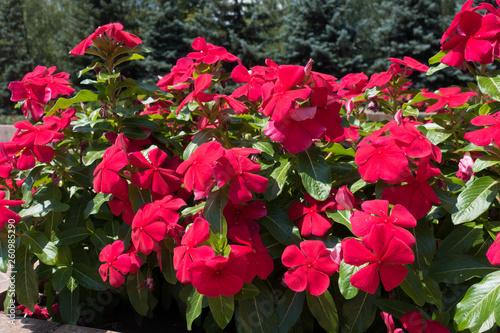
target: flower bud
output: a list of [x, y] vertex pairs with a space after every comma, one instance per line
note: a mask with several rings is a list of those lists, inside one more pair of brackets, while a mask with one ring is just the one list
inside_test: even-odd
[[351, 100], [345, 104], [346, 114], [348, 115], [352, 114], [353, 111], [355, 107], [353, 100]]
[[396, 120], [398, 126], [401, 125], [403, 118], [402, 109], [400, 109], [400, 111], [399, 109], [395, 115], [394, 119]]
[[345, 185], [340, 188], [339, 189], [335, 197], [335, 201], [338, 202], [336, 203], [346, 210], [353, 210], [354, 206], [354, 202], [355, 202], [353, 193], [352, 193]]
[[340, 265], [343, 257], [341, 243], [337, 243], [336, 245], [331, 252], [330, 257], [334, 263], [335, 262], [338, 265]]
[[368, 110], [373, 112], [377, 112], [379, 110], [379, 106], [377, 102], [373, 100], [371, 101], [370, 101], [367, 107]]
[[473, 170], [472, 170], [474, 162], [474, 161], [469, 152], [466, 152], [463, 157], [459, 162], [459, 170], [456, 175], [459, 179], [461, 179], [465, 181], [469, 180], [473, 174]]

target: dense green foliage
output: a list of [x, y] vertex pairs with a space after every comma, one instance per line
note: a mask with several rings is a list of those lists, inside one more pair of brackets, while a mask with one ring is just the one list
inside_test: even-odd
[[[386, 69], [389, 63], [386, 57], [411, 56], [425, 63], [439, 47], [439, 39], [445, 28], [442, 22], [449, 22], [464, 1], [456, 0], [414, 0], [402, 2], [398, 0], [380, 0], [368, 2], [361, 0], [254, 0], [250, 1], [232, 0], [92, 0], [86, 1], [64, 0], [0, 0], [0, 44], [2, 48], [0, 80], [0, 114], [21, 113], [11, 107], [8, 83], [20, 79], [37, 64], [52, 66], [57, 63], [58, 69], [70, 73], [72, 82], [78, 87], [77, 73], [72, 72], [75, 64], [85, 64], [85, 58], [74, 59], [67, 52], [97, 26], [112, 22], [121, 22], [128, 31], [143, 36], [144, 41], [154, 52], [147, 55], [145, 60], [126, 70], [133, 76], [148, 80], [156, 80], [158, 75], [165, 75], [177, 59], [185, 55], [190, 49], [190, 42], [199, 35], [215, 45], [223, 45], [237, 53], [246, 66], [263, 65], [266, 58], [276, 59], [280, 63], [303, 65], [311, 58], [315, 61], [315, 69], [341, 78], [345, 74], [364, 70], [368, 75]], [[450, 69], [446, 76], [439, 74], [432, 77], [436, 87], [453, 77], [454, 70]], [[455, 79], [462, 74], [455, 70]]]

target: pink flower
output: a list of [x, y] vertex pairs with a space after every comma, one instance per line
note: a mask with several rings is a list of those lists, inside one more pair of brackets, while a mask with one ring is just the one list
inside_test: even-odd
[[290, 208], [288, 213], [291, 219], [296, 220], [297, 227], [299, 228], [300, 232], [303, 237], [310, 237], [311, 235], [322, 236], [329, 230], [333, 223], [324, 215], [319, 213], [324, 213], [326, 209], [335, 206], [335, 202], [331, 199], [321, 202], [316, 200], [306, 193], [304, 197], [308, 205], [308, 206], [299, 201], [294, 202]]
[[355, 287], [369, 293], [374, 294], [379, 284], [379, 275], [385, 289], [389, 291], [398, 286], [404, 279], [407, 273], [407, 269], [402, 264], [411, 264], [414, 260], [414, 255], [411, 249], [402, 241], [394, 236], [394, 233], [388, 228], [378, 224], [373, 226], [371, 232], [362, 239], [363, 244], [355, 239], [344, 239], [342, 242], [344, 262], [350, 265], [359, 266], [369, 263], [369, 265], [361, 269], [350, 277], [351, 284]]
[[285, 274], [285, 282], [289, 288], [299, 293], [305, 290], [311, 294], [317, 296], [322, 294], [328, 289], [330, 281], [330, 276], [337, 272], [339, 267], [330, 257], [330, 253], [323, 242], [314, 240], [300, 242], [300, 249], [295, 245], [291, 245], [285, 248], [282, 257], [282, 261], [283, 265], [290, 268]]
[[488, 259], [492, 265], [500, 265], [500, 233], [496, 235], [496, 239], [490, 247], [487, 252], [486, 255]]
[[123, 31], [123, 26], [119, 23], [110, 23], [96, 29], [95, 32], [85, 39], [78, 45], [69, 52], [75, 56], [79, 55], [83, 55], [86, 51], [92, 44], [94, 40], [99, 39], [104, 40], [106, 36], [109, 40], [114, 39], [118, 42], [124, 43], [127, 47], [131, 48], [143, 43], [142, 42], [141, 39], [135, 35], [125, 31]]
[[351, 211], [357, 206], [356, 201], [353, 194], [348, 188], [348, 187], [344, 185], [338, 189], [338, 191], [335, 195], [335, 200], [337, 204], [337, 209], [344, 210], [349, 210]]
[[99, 268], [99, 272], [103, 280], [106, 281], [109, 275], [109, 281], [111, 285], [116, 288], [123, 284], [125, 280], [124, 274], [127, 274], [130, 270], [131, 265], [131, 261], [130, 257], [126, 254], [122, 254], [124, 250], [124, 243], [120, 240], [118, 240], [113, 243], [106, 246], [102, 249], [99, 256], [99, 261], [104, 262]]
[[403, 228], [412, 228], [416, 226], [417, 222], [411, 213], [404, 207], [398, 204], [393, 207], [390, 215], [388, 215], [389, 203], [387, 200], [373, 200], [369, 201], [366, 201], [361, 205], [363, 210], [355, 210], [350, 219], [353, 232], [356, 236], [361, 237], [369, 234], [372, 229], [375, 225], [381, 225], [392, 230], [395, 237], [401, 240], [410, 247], [415, 244], [415, 239], [412, 233]]
[[474, 173], [473, 170], [474, 161], [469, 152], [466, 152], [462, 158], [459, 162], [459, 169], [456, 175], [456, 177], [465, 181], [468, 181]]
[[399, 328], [395, 329], [395, 325], [392, 317], [393, 316], [388, 313], [384, 312], [381, 312], [381, 316], [387, 328], [387, 332], [390, 333], [404, 333], [404, 331], [403, 330]]
[[231, 251], [228, 257], [216, 256], [205, 261], [198, 261], [192, 264], [189, 270], [190, 281], [200, 294], [210, 297], [217, 297], [221, 295], [225, 296], [234, 295], [240, 291], [243, 286], [243, 281], [242, 277], [245, 276], [248, 264], [244, 256], [237, 256]]

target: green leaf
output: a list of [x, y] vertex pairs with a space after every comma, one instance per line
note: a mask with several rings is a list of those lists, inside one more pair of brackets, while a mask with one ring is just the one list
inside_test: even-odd
[[191, 140], [191, 141], [187, 146], [184, 151], [183, 156], [183, 161], [187, 161], [192, 153], [201, 145], [207, 142], [212, 138], [214, 131], [214, 129], [209, 128], [205, 128], [197, 133]]
[[281, 243], [285, 245], [290, 245], [294, 244], [299, 245], [301, 240], [300, 233], [298, 229], [293, 223], [290, 219], [287, 213], [280, 208], [272, 206], [267, 209], [267, 215], [263, 217], [260, 221], [261, 224], [266, 227], [273, 237]]
[[382, 299], [377, 299], [375, 303], [381, 310], [390, 314], [394, 316], [399, 319], [404, 315], [414, 310], [418, 310], [418, 307], [413, 304], [408, 303], [400, 300]]
[[237, 293], [234, 297], [235, 300], [239, 301], [243, 300], [247, 298], [252, 298], [257, 296], [260, 292], [259, 290], [254, 284], [250, 283], [245, 283], [241, 290]]
[[443, 306], [442, 301], [442, 293], [440, 288], [437, 282], [427, 275], [422, 281], [423, 283], [424, 289], [426, 293], [426, 300], [430, 303], [436, 305], [440, 312], [441, 311], [442, 311]]
[[21, 186], [21, 187], [23, 194], [22, 200], [26, 202], [21, 206], [23, 207], [28, 207], [32, 200], [33, 194], [32, 190], [33, 188], [34, 183], [37, 181], [45, 167], [44, 165], [39, 165], [31, 169], [31, 170], [25, 180]]
[[321, 327], [328, 332], [338, 332], [339, 328], [339, 320], [336, 307], [333, 298], [327, 289], [322, 295], [316, 296], [306, 293], [307, 303], [310, 310], [313, 315], [317, 320]]
[[128, 274], [127, 279], [127, 293], [129, 297], [130, 302], [134, 308], [137, 313], [142, 316], [146, 316], [148, 312], [149, 307], [148, 302], [148, 294], [149, 292], [147, 288], [138, 289], [144, 280], [144, 277], [140, 269], [134, 274]]
[[467, 252], [480, 237], [481, 239], [483, 234], [481, 225], [461, 225], [453, 230], [441, 243], [436, 253], [436, 259], [441, 259], [449, 256]]
[[181, 289], [179, 297], [187, 304], [186, 314], [187, 326], [188, 331], [191, 331], [193, 322], [201, 315], [204, 296], [198, 293], [196, 289], [191, 285], [187, 285]]
[[449, 67], [449, 66], [443, 63], [440, 63], [438, 66], [430, 67], [426, 74], [428, 76], [433, 75], [434, 73], [446, 68]]
[[457, 303], [457, 308], [454, 319], [458, 326], [458, 330], [472, 329], [470, 331], [476, 331], [475, 328], [480, 328], [489, 318], [493, 313], [500, 298], [500, 270], [489, 274], [479, 283], [472, 285], [461, 302]]
[[499, 181], [487, 176], [484, 177], [476, 178], [472, 181], [467, 183], [466, 187], [460, 194], [457, 199], [456, 209], [452, 215], [452, 220], [455, 225], [475, 220], [479, 216], [488, 209], [498, 192], [498, 185]]
[[62, 321], [66, 324], [72, 325], [76, 325], [78, 320], [80, 316], [79, 297], [79, 290], [80, 289], [76, 288], [72, 291], [65, 287], [59, 294], [59, 307], [61, 315]]
[[322, 151], [312, 145], [309, 149], [298, 154], [298, 170], [303, 184], [308, 193], [316, 200], [323, 201], [327, 199], [330, 194], [332, 182], [332, 179], [329, 164], [325, 161]]
[[[7, 272], [9, 264], [8, 243], [9, 236], [8, 235], [8, 231], [11, 228], [5, 227], [4, 228], [0, 228], [0, 272], [5, 273]], [[11, 233], [11, 237], [15, 237], [13, 233]]]
[[174, 285], [178, 282], [176, 275], [176, 271], [173, 266], [173, 262], [174, 250], [175, 244], [172, 238], [169, 237], [164, 240], [164, 245], [161, 250], [161, 258], [163, 271], [163, 275], [166, 281]]
[[84, 213], [84, 217], [87, 218], [91, 215], [97, 214], [98, 213], [101, 206], [112, 198], [111, 194], [97, 193], [95, 197], [90, 201], [88, 203], [85, 209]]
[[46, 219], [44, 226], [44, 233], [47, 238], [51, 238], [56, 229], [63, 221], [63, 215], [59, 212], [49, 212], [46, 217], [45, 219]]
[[46, 115], [46, 117], [51, 116], [56, 110], [68, 108], [69, 107], [73, 104], [77, 103], [90, 101], [94, 101], [98, 99], [98, 95], [88, 90], [82, 89], [78, 94], [72, 98], [68, 99], [64, 98], [59, 98], [55, 104], [51, 109]]
[[343, 333], [351, 332], [356, 333], [366, 332], [373, 322], [377, 311], [377, 307], [375, 304], [375, 300], [379, 297], [380, 291], [373, 295], [363, 291], [360, 291], [357, 296], [352, 299], [348, 300], [343, 304], [342, 311], [341, 321], [343, 324], [341, 331]]
[[431, 65], [436, 64], [436, 63], [440, 63], [442, 58], [446, 55], [446, 52], [445, 52], [441, 50], [437, 54], [430, 58], [428, 62], [430, 66]]
[[426, 296], [425, 292], [424, 287], [416, 271], [407, 265], [408, 272], [405, 278], [401, 283], [400, 286], [407, 295], [411, 297], [414, 302], [419, 306], [423, 306], [426, 301]]
[[18, 302], [27, 307], [31, 311], [35, 312], [35, 305], [38, 300], [38, 280], [32, 264], [28, 250], [25, 246], [21, 245], [16, 252], [16, 263], [15, 261], [16, 279], [15, 288]]
[[62, 212], [67, 210], [71, 207], [64, 203], [58, 201], [52, 200], [46, 200], [42, 202], [35, 202], [28, 208], [22, 210], [18, 213], [23, 217], [30, 217], [28, 216], [37, 217], [42, 217], [46, 215], [50, 212]]
[[278, 303], [275, 309], [276, 313], [278, 317], [279, 327], [279, 332], [285, 333], [290, 331], [290, 330], [301, 316], [304, 302], [305, 298], [305, 292], [296, 292], [288, 288], [285, 294], [281, 298]]
[[280, 195], [283, 189], [286, 182], [288, 173], [292, 165], [292, 159], [285, 159], [280, 161], [280, 166], [273, 170], [269, 177], [269, 179], [266, 190], [264, 194], [266, 200], [270, 201], [274, 199]]
[[102, 148], [104, 149], [92, 150], [86, 150], [86, 152], [84, 156], [82, 157], [82, 161], [85, 166], [89, 166], [90, 165], [95, 161], [99, 159], [102, 159], [106, 151], [106, 149]]
[[261, 151], [261, 153], [264, 153], [269, 155], [272, 157], [274, 154], [275, 153], [273, 148], [272, 144], [273, 143], [260, 141], [253, 144], [252, 147]]
[[334, 221], [341, 224], [345, 226], [352, 232], [351, 224], [350, 220], [352, 213], [351, 211], [347, 210], [336, 210], [334, 211], [328, 211], [327, 210], [326, 215]]
[[152, 202], [151, 197], [151, 192], [147, 189], [142, 189], [137, 186], [133, 184], [129, 184], [128, 192], [130, 200], [132, 204], [133, 211], [136, 213], [144, 204]]
[[244, 332], [274, 333], [278, 333], [278, 321], [276, 313], [274, 309], [275, 300], [271, 298], [268, 290], [265, 288], [255, 297], [249, 298], [239, 301], [239, 305], [237, 313], [237, 320], [239, 324], [240, 322]]
[[210, 225], [210, 230], [211, 236], [215, 238], [213, 239], [217, 242], [226, 236], [227, 230], [227, 225], [225, 217], [223, 215], [223, 210], [228, 201], [228, 197], [220, 190], [211, 193], [208, 197], [204, 209], [203, 214], [205, 218], [206, 218]]
[[493, 99], [497, 101], [500, 101], [500, 76], [491, 77], [487, 76], [476, 76], [477, 82], [478, 82], [478, 86], [481, 92], [488, 95]]
[[56, 245], [52, 242], [42, 233], [34, 230], [30, 230], [22, 234], [21, 238], [23, 242], [30, 250], [33, 253], [44, 263], [48, 265], [56, 265], [58, 252]]
[[474, 162], [473, 168], [473, 172], [478, 172], [489, 167], [497, 164], [500, 163], [500, 159], [498, 156], [490, 155], [483, 155], [476, 159]]
[[339, 278], [338, 283], [341, 294], [343, 295], [345, 299], [351, 299], [357, 295], [359, 290], [351, 285], [350, 281], [350, 277], [362, 268], [347, 264], [342, 260], [339, 269]]
[[223, 330], [231, 320], [233, 316], [234, 310], [234, 296], [221, 296], [215, 297], [209, 297], [208, 302], [210, 310], [214, 319]]
[[415, 228], [411, 228], [410, 230], [415, 238], [416, 242], [412, 249], [415, 255], [415, 262], [411, 265], [421, 272], [424, 276], [427, 275], [429, 267], [434, 258], [436, 248], [436, 244], [434, 235], [432, 230], [429, 225], [429, 222], [424, 220], [417, 223], [417, 225]]
[[[422, 96], [422, 92], [419, 92], [414, 98], [406, 103], [403, 104], [402, 109], [404, 110], [403, 113], [407, 107], [416, 103], [421, 102], [425, 100], [427, 100], [427, 98]], [[417, 115], [418, 117], [418, 114]]]
[[53, 284], [54, 290], [59, 292], [63, 290], [63, 289], [69, 281], [72, 275], [73, 269], [70, 267], [61, 267], [54, 273], [53, 278]]
[[74, 263], [72, 267], [73, 269], [73, 276], [78, 283], [84, 287], [93, 290], [104, 290], [108, 288], [106, 284], [103, 281], [100, 275], [97, 270], [89, 266], [79, 263]]
[[439, 283], [443, 282], [447, 283], [458, 284], [462, 283], [474, 277], [478, 277], [482, 278], [488, 274], [499, 270], [500, 269], [491, 265], [485, 257], [480, 259], [468, 254], [461, 254], [459, 255], [451, 256], [435, 261], [430, 268], [429, 275]]
[[449, 192], [448, 192], [436, 187], [433, 188], [433, 189], [436, 195], [440, 201], [441, 202], [440, 204], [447, 212], [451, 214], [456, 204], [457, 200], [455, 196]]
[[192, 207], [188, 207], [182, 210], [181, 212], [181, 216], [184, 217], [191, 215], [193, 215], [200, 211], [204, 209], [205, 205], [205, 202], [202, 202], [197, 205]]
[[90, 235], [90, 233], [86, 228], [80, 227], [76, 227], [71, 229], [70, 229], [57, 233], [56, 236], [57, 239], [53, 242], [58, 246], [67, 245], [70, 245], [80, 241], [86, 238]]

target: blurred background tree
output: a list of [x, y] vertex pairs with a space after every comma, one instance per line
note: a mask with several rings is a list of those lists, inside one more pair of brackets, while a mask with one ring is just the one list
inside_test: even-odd
[[[0, 0], [0, 66], [0, 114], [20, 114], [10, 99], [9, 82], [19, 80], [37, 65], [57, 66], [59, 71], [68, 72], [76, 89], [81, 88], [76, 73], [90, 62], [91, 56], [73, 57], [68, 52], [99, 26], [112, 22], [122, 22], [124, 29], [141, 36], [145, 47], [154, 52], [145, 54], [146, 60], [128, 63], [125, 74], [145, 80], [154, 81], [166, 74], [179, 58], [191, 51], [190, 43], [199, 35], [213, 44], [222, 46], [240, 58], [247, 67], [264, 64], [266, 58], [274, 59], [278, 64], [305, 65], [310, 58], [314, 60], [313, 69], [341, 78], [348, 73], [364, 72], [368, 75], [386, 70], [391, 63], [386, 58], [410, 56], [424, 63], [440, 49], [440, 38], [464, 0], [286, 0], [22, 0]], [[466, 79], [461, 70], [447, 69], [445, 75], [439, 73], [426, 78], [424, 73], [414, 79], [417, 84], [432, 89]], [[482, 1], [495, 4], [495, 0]]]

